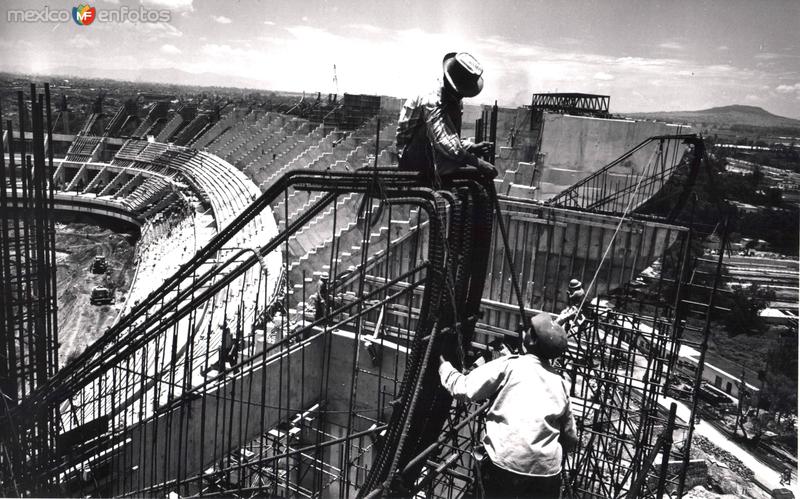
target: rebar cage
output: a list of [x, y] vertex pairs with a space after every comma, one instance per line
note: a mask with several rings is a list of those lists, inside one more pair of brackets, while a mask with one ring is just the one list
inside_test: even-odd
[[[675, 403], [665, 395], [680, 342], [675, 329], [676, 318], [669, 315], [673, 307], [662, 307], [656, 318], [613, 310], [595, 301], [571, 326], [568, 352], [553, 365], [569, 381], [571, 408], [575, 418], [580, 442], [575, 450], [565, 457], [563, 474], [563, 497], [662, 497], [665, 492], [673, 493], [681, 476], [681, 457], [687, 444], [678, 437], [685, 434], [686, 425], [676, 422]], [[410, 490], [425, 497], [480, 497], [479, 466], [482, 442], [482, 415], [491, 401], [480, 404], [454, 403], [440, 438], [416, 458], [427, 465]], [[473, 343], [475, 353], [487, 359], [499, 355], [485, 342]], [[487, 340], [498, 337], [483, 330], [477, 337]], [[504, 338], [513, 342], [514, 338], [509, 332]]]
[[[441, 304], [453, 302], [452, 290], [458, 290], [459, 299], [476, 305], [483, 284], [463, 285], [468, 274], [461, 252], [465, 223], [452, 224], [453, 213], [468, 209], [458, 217], [473, 216], [470, 193], [481, 192], [476, 183], [442, 194], [418, 186], [416, 175], [382, 171], [380, 190], [375, 182], [377, 171], [348, 174], [301, 172], [284, 177], [179, 270], [81, 355], [17, 408], [16, 418], [50, 406], [61, 410], [54, 458], [47, 470], [16, 477], [48, 490], [72, 494], [134, 495], [176, 492], [182, 495], [232, 493], [351, 496], [365, 481], [381, 482], [371, 461], [383, 458], [385, 475], [399, 462], [404, 432], [415, 415], [436, 413], [417, 409], [422, 404], [450, 404], [437, 399], [435, 385], [422, 383], [436, 331], [458, 319]], [[311, 208], [293, 217], [286, 211], [284, 226], [269, 242], [254, 249], [229, 247], [230, 239], [262, 222], [258, 215], [281, 195], [287, 200], [294, 190], [323, 192]], [[325, 291], [318, 289], [313, 315], [306, 273], [290, 256], [291, 237], [303, 231], [324, 229], [333, 237], [327, 256], [320, 255], [332, 275]], [[360, 235], [358, 261], [339, 246], [354, 242], [353, 230]], [[425, 434], [437, 431], [437, 422], [414, 423]], [[409, 439], [408, 452], [427, 441]], [[400, 445], [378, 445], [380, 441], [400, 441]], [[461, 235], [447, 233], [458, 226]]]
[[[676, 307], [686, 275], [687, 228], [640, 219], [496, 198], [491, 185], [472, 172], [433, 189], [414, 174], [384, 167], [353, 172], [298, 170], [272, 179], [269, 187], [151, 294], [136, 304], [75, 361], [46, 377], [4, 414], [9, 423], [25, 429], [35, 421], [47, 422], [46, 442], [28, 439], [29, 431], [3, 433], [3, 487], [6, 494], [95, 495], [264, 496], [340, 497], [390, 495], [456, 497], [478, 493], [476, 457], [486, 405], [455, 404], [440, 385], [436, 371], [440, 352], [465, 369], [497, 338], [514, 339], [519, 318], [538, 312], [523, 299], [552, 311], [564, 302], [557, 287], [580, 268], [582, 278], [594, 264], [606, 291], [629, 280], [660, 255], [663, 263], [669, 250], [677, 253], [670, 276], [674, 297], [646, 309], [652, 318], [588, 305], [573, 326], [569, 353], [557, 366], [571, 382], [571, 396], [582, 445], [565, 462], [565, 490], [568, 497], [657, 497], [675, 478], [668, 474], [675, 411], [662, 396], [678, 348]], [[667, 177], [658, 169], [648, 173], [658, 184]], [[202, 152], [199, 167], [215, 158]], [[516, 281], [529, 285], [523, 294]]]
[[[0, 308], [0, 418], [5, 419], [13, 407], [49, 380], [57, 370], [58, 340], [55, 243], [55, 232], [53, 215], [52, 152], [47, 146], [51, 138], [49, 85], [41, 95], [32, 84], [28, 101], [21, 91], [17, 93], [18, 127], [16, 134], [10, 119], [3, 125], [0, 113], [0, 133], [3, 137], [0, 165], [0, 280], [2, 284]], [[52, 410], [40, 410], [31, 421], [20, 422], [6, 421], [0, 433], [0, 438], [5, 444], [2, 454], [0, 472], [9, 495], [18, 495], [26, 491], [13, 486], [13, 477], [22, 465], [38, 470], [47, 466], [57, 430]], [[24, 139], [27, 132], [32, 139], [28, 148]]]

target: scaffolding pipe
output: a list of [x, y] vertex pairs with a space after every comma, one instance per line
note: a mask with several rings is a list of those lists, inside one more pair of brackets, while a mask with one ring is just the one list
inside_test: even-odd
[[723, 223], [723, 232], [720, 240], [719, 255], [708, 302], [703, 330], [703, 338], [700, 348], [700, 353], [694, 379], [692, 394], [692, 402], [686, 439], [684, 443], [681, 471], [676, 492], [677, 498], [683, 497], [686, 475], [689, 466], [691, 444], [694, 430], [699, 394], [703, 371], [705, 366], [705, 358], [707, 351], [710, 332], [710, 327], [715, 297], [719, 284], [728, 235], [729, 225], [727, 215]]

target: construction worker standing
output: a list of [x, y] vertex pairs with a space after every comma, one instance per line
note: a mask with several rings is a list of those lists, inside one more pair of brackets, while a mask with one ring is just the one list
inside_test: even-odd
[[328, 316], [333, 306], [333, 298], [330, 296], [328, 279], [327, 275], [320, 278], [318, 290], [314, 297], [315, 321], [318, 321]]
[[424, 172], [433, 186], [443, 177], [448, 177], [463, 168], [473, 167], [489, 178], [494, 178], [497, 174], [494, 166], [479, 157], [491, 150], [492, 144], [488, 142], [474, 143], [460, 139], [463, 109], [462, 98], [477, 96], [483, 88], [482, 68], [474, 57], [465, 52], [457, 53], [447, 53], [443, 60], [443, 77], [441, 83], [433, 93], [409, 99], [405, 102], [399, 118], [396, 137], [400, 169]]
[[567, 383], [550, 365], [550, 360], [563, 354], [568, 346], [566, 332], [545, 313], [533, 318], [523, 337], [526, 354], [504, 356], [482, 365], [465, 375], [456, 370], [451, 363], [442, 358], [439, 371], [442, 384], [453, 397], [468, 401], [492, 400], [486, 414], [486, 429], [483, 441], [487, 457], [481, 464], [481, 481], [485, 497], [526, 497], [559, 498], [561, 483], [561, 466], [564, 453], [574, 449], [577, 439]]

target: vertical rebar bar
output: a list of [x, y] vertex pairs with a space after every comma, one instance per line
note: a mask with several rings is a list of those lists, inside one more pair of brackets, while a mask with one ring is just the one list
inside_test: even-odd
[[674, 401], [673, 403], [671, 403], [668, 417], [667, 424], [664, 430], [664, 441], [662, 462], [660, 468], [656, 490], [655, 498], [662, 498], [664, 495], [666, 483], [666, 477], [668, 472], [669, 466], [670, 455], [673, 442], [673, 435], [676, 417], [677, 405]]
[[706, 310], [706, 315], [702, 333], [703, 337], [700, 347], [700, 351], [692, 391], [692, 400], [687, 433], [684, 444], [681, 471], [676, 492], [678, 499], [683, 496], [685, 481], [689, 463], [691, 446], [699, 398], [700, 385], [702, 381], [702, 376], [705, 365], [705, 359], [710, 333], [710, 326], [713, 313], [715, 296], [720, 282], [724, 255], [728, 236], [729, 225], [727, 215], [723, 222], [722, 236], [720, 240], [719, 255]]

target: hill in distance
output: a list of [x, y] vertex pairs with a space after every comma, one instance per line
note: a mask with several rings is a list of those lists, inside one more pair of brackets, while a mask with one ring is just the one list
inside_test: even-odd
[[793, 119], [775, 115], [759, 107], [742, 105], [731, 105], [694, 111], [657, 112], [635, 113], [627, 113], [626, 115], [632, 118], [643, 119], [653, 119], [675, 123], [701, 123], [714, 126], [727, 127], [734, 125], [741, 125], [755, 127], [769, 127], [792, 128], [800, 129], [800, 120]]

